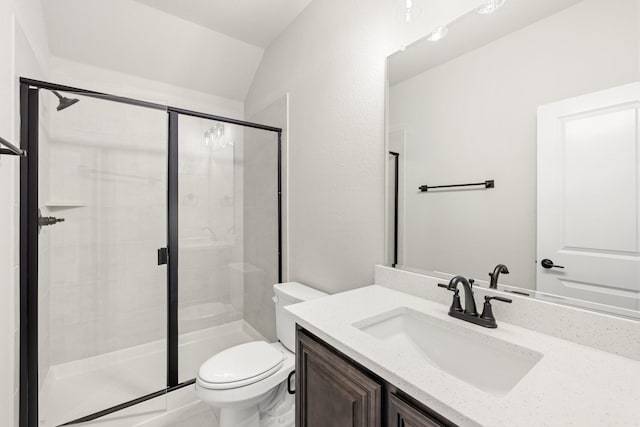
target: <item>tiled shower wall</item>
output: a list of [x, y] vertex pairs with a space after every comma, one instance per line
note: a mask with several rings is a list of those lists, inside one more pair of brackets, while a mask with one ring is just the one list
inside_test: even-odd
[[50, 179], [49, 200], [40, 200], [54, 216], [65, 218], [65, 222], [50, 227], [50, 275], [51, 281], [50, 304], [51, 363], [55, 365], [153, 341], [164, 337], [166, 326], [166, 267], [157, 265], [157, 249], [166, 243], [166, 113], [112, 102], [81, 97], [81, 102], [51, 116]]
[[[156, 250], [166, 243], [166, 113], [142, 110], [120, 104], [81, 97], [80, 103], [51, 116], [50, 164], [42, 169], [43, 177], [50, 175], [49, 196], [41, 201], [48, 215], [66, 218], [64, 222], [42, 231], [50, 246], [49, 264], [41, 266], [43, 273], [50, 269], [50, 302], [41, 306], [41, 318], [48, 318], [51, 337], [50, 356], [52, 366], [166, 338], [166, 267], [156, 266]], [[276, 279], [255, 274], [258, 268], [244, 264], [244, 172], [243, 164], [245, 129], [226, 124], [224, 137], [229, 143], [219, 150], [205, 144], [204, 134], [214, 123], [181, 115], [179, 141], [180, 313], [180, 332], [185, 333], [243, 318], [246, 300], [270, 298], [261, 288], [246, 296], [244, 286], [258, 276], [272, 285]], [[275, 186], [275, 172], [257, 167], [253, 173], [255, 182], [268, 181]], [[269, 162], [275, 166], [275, 144], [270, 140]], [[276, 190], [267, 192], [271, 202], [275, 206]], [[274, 253], [275, 241], [272, 235], [269, 251]], [[276, 221], [273, 211], [267, 221]], [[265, 153], [255, 151], [258, 158]]]
[[[237, 267], [243, 259], [243, 190], [242, 183], [244, 166], [242, 156], [245, 130], [241, 127], [188, 116], [179, 116], [179, 125], [179, 329], [182, 334], [236, 320], [242, 319], [244, 310], [242, 289], [244, 280]], [[204, 134], [214, 126], [223, 126], [223, 135], [206, 140]]]

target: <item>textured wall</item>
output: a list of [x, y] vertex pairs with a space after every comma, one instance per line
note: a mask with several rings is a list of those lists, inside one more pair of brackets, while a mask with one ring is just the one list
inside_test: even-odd
[[245, 103], [246, 116], [250, 117], [285, 93], [290, 92], [289, 165], [289, 279], [299, 281], [329, 292], [337, 292], [373, 283], [373, 265], [384, 261], [384, 191], [385, 147], [384, 124], [386, 56], [404, 44], [414, 40], [478, 4], [479, 0], [427, 0], [414, 2], [422, 11], [411, 24], [405, 24], [398, 14], [399, 1], [381, 0], [364, 1], [325, 0], [312, 3], [265, 53]]
[[243, 209], [242, 182], [236, 182], [242, 178], [243, 165], [241, 157], [245, 131], [242, 127], [224, 124], [224, 135], [206, 144], [204, 135], [216, 122], [195, 117], [179, 116], [179, 127], [179, 244], [180, 250], [179, 275], [179, 329], [181, 334], [243, 318], [242, 287], [232, 287], [236, 264], [242, 260], [243, 252]]
[[[1, 344], [0, 349], [0, 424], [7, 425], [13, 425], [14, 419], [14, 400], [17, 384], [14, 384], [14, 363], [17, 335], [16, 330], [18, 326], [15, 307], [17, 286], [17, 254], [14, 241], [16, 218], [14, 217], [16, 200], [14, 189], [16, 185], [15, 177], [17, 160], [1, 156], [0, 161], [0, 339]], [[13, 107], [12, 102], [12, 67], [13, 59], [11, 55], [12, 49], [12, 15], [9, 0], [0, 0], [0, 135], [7, 139], [13, 139], [12, 124]]]

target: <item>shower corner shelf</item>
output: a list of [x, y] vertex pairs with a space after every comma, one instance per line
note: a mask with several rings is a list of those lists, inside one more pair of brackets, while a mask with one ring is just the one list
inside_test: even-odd
[[79, 201], [69, 201], [56, 200], [52, 201], [47, 201], [44, 205], [48, 208], [73, 208], [84, 207], [88, 206], [84, 203]]

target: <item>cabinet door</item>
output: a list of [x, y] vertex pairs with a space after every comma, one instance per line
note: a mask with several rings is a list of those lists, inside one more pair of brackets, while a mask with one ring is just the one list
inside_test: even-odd
[[308, 335], [304, 331], [298, 330], [297, 341], [296, 392], [296, 427], [378, 427], [382, 426], [382, 385]]
[[407, 403], [400, 399], [397, 395], [390, 393], [388, 396], [388, 427], [442, 427], [443, 425]]

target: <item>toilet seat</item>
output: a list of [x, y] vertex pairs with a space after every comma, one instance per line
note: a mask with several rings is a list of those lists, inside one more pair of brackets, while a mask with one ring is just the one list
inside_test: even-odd
[[280, 342], [268, 344], [285, 356], [283, 362], [277, 370], [269, 376], [262, 379], [251, 384], [240, 387], [224, 389], [209, 387], [211, 385], [198, 376], [196, 380], [196, 393], [200, 399], [217, 407], [226, 407], [230, 405], [237, 405], [243, 401], [243, 405], [252, 402], [258, 403], [263, 396], [279, 384], [287, 380], [288, 375], [295, 370], [295, 355], [287, 350]]
[[257, 382], [272, 375], [280, 369], [285, 358], [285, 354], [276, 347], [263, 341], [255, 341], [236, 346], [223, 351], [212, 357], [200, 368], [198, 375], [200, 386], [212, 390], [226, 390], [246, 386]]

